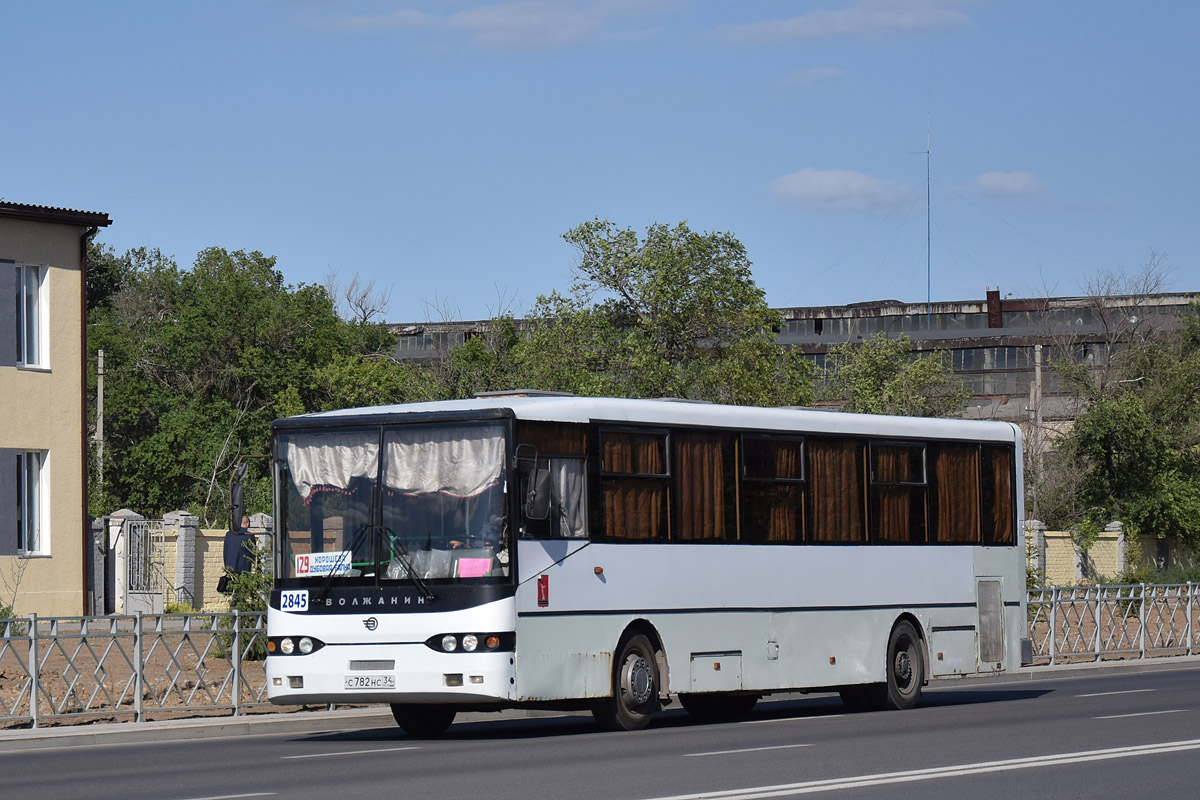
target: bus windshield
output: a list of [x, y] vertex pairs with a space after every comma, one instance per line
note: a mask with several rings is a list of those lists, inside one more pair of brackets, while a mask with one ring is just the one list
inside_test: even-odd
[[508, 527], [506, 523], [505, 424], [492, 422], [471, 424], [409, 425], [375, 428], [280, 432], [275, 445], [281, 506], [281, 578], [319, 577], [326, 580], [369, 578], [380, 581], [476, 580], [508, 576]]

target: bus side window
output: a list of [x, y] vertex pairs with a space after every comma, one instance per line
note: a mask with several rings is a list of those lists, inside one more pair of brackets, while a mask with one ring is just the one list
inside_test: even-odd
[[[543, 519], [523, 519], [522, 536], [528, 538], [583, 538], [587, 537], [585, 478], [586, 460], [580, 457], [551, 457], [538, 459], [537, 470], [549, 471], [550, 483], [549, 514]], [[523, 485], [523, 492], [528, 490], [528, 485]], [[528, 481], [533, 477], [522, 479]]]

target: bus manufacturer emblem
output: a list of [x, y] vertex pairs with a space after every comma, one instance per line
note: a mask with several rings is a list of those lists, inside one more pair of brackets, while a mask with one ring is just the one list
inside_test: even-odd
[[373, 616], [367, 618], [363, 620], [363, 624], [368, 631], [375, 631], [378, 625], [378, 620]]

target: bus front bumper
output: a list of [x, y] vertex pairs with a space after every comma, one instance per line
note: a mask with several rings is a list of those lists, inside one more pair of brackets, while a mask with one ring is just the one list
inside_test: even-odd
[[354, 646], [330, 644], [309, 655], [269, 655], [266, 660], [268, 700], [279, 705], [381, 703], [420, 703], [488, 706], [513, 700], [515, 696], [514, 654], [510, 652], [441, 653], [421, 644]]

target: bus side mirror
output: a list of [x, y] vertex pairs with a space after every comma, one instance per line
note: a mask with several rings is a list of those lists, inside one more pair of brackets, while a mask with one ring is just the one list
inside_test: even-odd
[[524, 504], [524, 514], [527, 519], [534, 520], [545, 520], [549, 514], [552, 489], [551, 475], [548, 469], [534, 469], [529, 476]]

